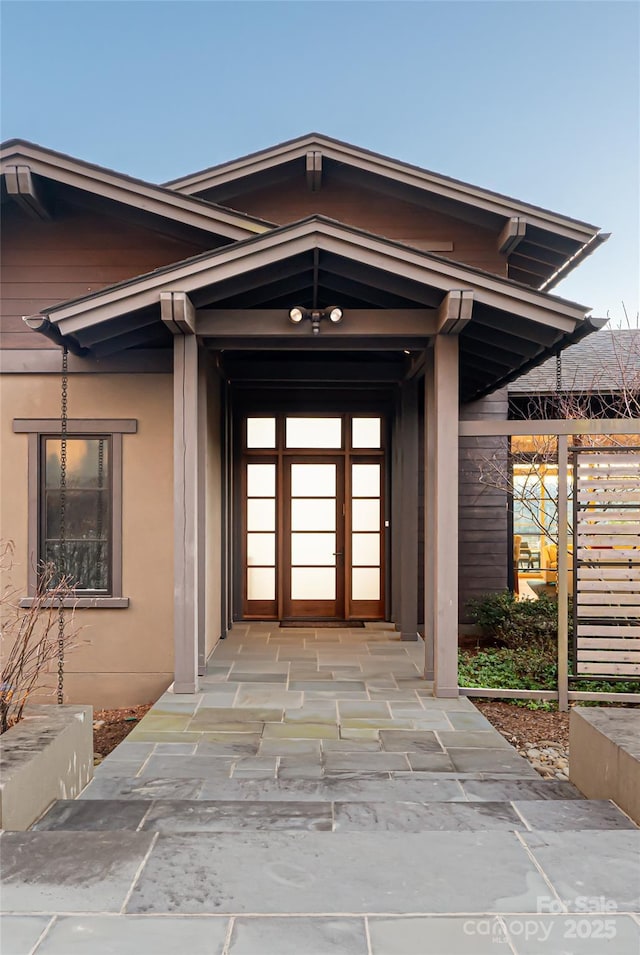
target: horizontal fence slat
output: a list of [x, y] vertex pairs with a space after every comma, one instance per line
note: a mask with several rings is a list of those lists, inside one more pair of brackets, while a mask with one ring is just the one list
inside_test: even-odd
[[630, 593], [638, 593], [638, 584], [636, 581], [618, 580], [619, 581], [611, 580], [605, 581], [601, 580], [578, 580], [578, 593], [595, 593], [608, 592], [614, 594], [627, 592]]
[[[579, 533], [577, 540], [578, 547], [599, 548], [612, 548], [616, 550], [626, 548], [640, 548], [640, 539], [637, 534], [626, 535], [618, 532], [613, 534]], [[638, 555], [640, 559], [640, 550]]]
[[599, 495], [589, 491], [580, 490], [578, 493], [578, 502], [581, 504], [618, 504], [626, 503], [635, 504], [640, 504], [640, 490], [634, 491], [602, 491]]
[[578, 547], [577, 555], [579, 559], [593, 562], [606, 561], [608, 562], [613, 561], [634, 560], [640, 562], [640, 547], [636, 548], [625, 548], [621, 547], [615, 549], [607, 547]]
[[578, 580], [626, 580], [636, 582], [640, 584], [640, 565], [632, 566], [620, 567], [603, 566], [599, 567], [577, 567]]
[[631, 663], [640, 664], [640, 651], [634, 651], [592, 649], [578, 649], [578, 661], [583, 662], [606, 663]]
[[620, 625], [618, 622], [610, 625], [600, 622], [595, 624], [584, 624], [579, 622], [578, 627], [578, 641], [583, 635], [597, 637], [603, 636], [624, 637], [640, 637], [640, 625]]
[[603, 464], [616, 466], [619, 462], [636, 462], [640, 463], [640, 455], [636, 452], [627, 451], [621, 447], [620, 451], [609, 453], [595, 451], [588, 456], [579, 453], [578, 458], [578, 466], [590, 468], [595, 466], [594, 462], [598, 461], [598, 465]]
[[640, 532], [640, 524], [632, 524], [631, 521], [624, 521], [610, 519], [606, 521], [600, 521], [596, 524], [588, 521], [580, 521], [578, 524], [578, 540], [581, 540], [583, 534], [595, 535], [608, 534], [612, 534], [619, 536], [635, 535], [637, 537]]
[[578, 606], [587, 606], [587, 604], [613, 604], [617, 606], [627, 605], [640, 608], [640, 594], [636, 593], [624, 594], [615, 594], [608, 591], [603, 591], [593, 594], [586, 594], [581, 591], [578, 594]]
[[640, 638], [636, 639], [616, 639], [618, 638], [609, 639], [601, 637], [595, 638], [584, 637], [580, 636], [578, 639], [578, 650], [600, 649], [613, 650], [628, 650], [640, 652]]
[[611, 508], [601, 509], [596, 510], [587, 508], [579, 508], [577, 511], [577, 519], [579, 523], [584, 522], [608, 522], [617, 520], [632, 521], [636, 521], [640, 522], [640, 511], [631, 507], [627, 508], [616, 508], [612, 506]]
[[609, 618], [613, 621], [640, 618], [640, 611], [636, 608], [629, 607], [593, 606], [578, 607], [577, 612], [578, 616], [584, 619], [595, 618]]
[[577, 662], [577, 674], [596, 674], [614, 676], [624, 675], [633, 676], [640, 676], [640, 663], [589, 663]]
[[579, 490], [610, 491], [636, 491], [637, 477], [620, 477], [608, 479], [598, 479], [578, 478], [577, 486]]

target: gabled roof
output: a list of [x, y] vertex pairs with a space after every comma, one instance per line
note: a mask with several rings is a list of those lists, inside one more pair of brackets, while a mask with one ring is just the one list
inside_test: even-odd
[[[517, 244], [524, 244], [519, 253], [513, 248], [511, 267], [524, 281], [529, 273], [533, 276], [529, 284], [536, 284], [535, 275], [539, 276], [536, 287], [552, 287], [587, 254], [608, 238], [597, 226], [485, 189], [316, 133], [311, 133], [263, 150], [169, 181], [166, 186], [183, 194], [193, 195], [220, 190], [230, 194], [230, 185], [236, 183], [238, 192], [251, 187], [252, 178], [305, 157], [316, 150], [325, 159], [368, 175], [388, 180], [430, 196], [460, 210], [466, 208], [504, 225], [511, 220], [522, 220], [526, 225], [529, 235], [517, 237]], [[544, 244], [544, 235], [553, 237], [553, 241]], [[524, 251], [527, 245], [531, 246], [528, 256]]]
[[[288, 324], [285, 317], [291, 304], [302, 304], [320, 284], [321, 297], [344, 304], [336, 290], [348, 296], [343, 324], [322, 334], [329, 348], [337, 335], [344, 346], [355, 350], [370, 346], [370, 336], [396, 336], [395, 348], [425, 348], [438, 326], [437, 317], [450, 294], [471, 294], [474, 314], [460, 332], [461, 380], [463, 394], [467, 400], [491, 389], [593, 330], [586, 307], [520, 285], [510, 280], [381, 238], [323, 217], [311, 217], [256, 237], [208, 252], [109, 287], [75, 300], [51, 306], [29, 321], [32, 326], [74, 349], [88, 348], [104, 354], [142, 345], [167, 346], [171, 339], [161, 320], [161, 296], [177, 292], [189, 295], [194, 312], [192, 327], [207, 339], [223, 332], [218, 317], [224, 313], [228, 338], [213, 347], [228, 349], [236, 339], [250, 338], [259, 349], [262, 335], [267, 348], [280, 341], [282, 346], [310, 347], [309, 341], [291, 337], [305, 330]], [[400, 336], [392, 316], [394, 307], [417, 316], [411, 345]], [[370, 324], [357, 326], [358, 300], [369, 305]], [[270, 309], [278, 327], [261, 329], [260, 309]], [[375, 324], [377, 315], [386, 324], [384, 332]], [[236, 325], [236, 320], [254, 322], [250, 326]], [[349, 308], [355, 309], [350, 330]], [[287, 284], [293, 280], [296, 298]]]
[[5, 174], [25, 165], [33, 175], [82, 190], [88, 193], [118, 202], [153, 215], [231, 240], [238, 240], [267, 231], [273, 225], [260, 219], [156, 185], [86, 162], [23, 140], [13, 139], [0, 144], [0, 173]]
[[169, 286], [189, 292], [211, 282], [219, 282], [246, 269], [253, 269], [314, 249], [351, 258], [359, 264], [369, 265], [403, 276], [409, 280], [446, 291], [455, 288], [473, 287], [479, 290], [478, 301], [490, 306], [500, 299], [513, 315], [525, 314], [547, 324], [554, 322], [549, 316], [556, 316], [561, 327], [564, 319], [569, 325], [583, 320], [590, 308], [528, 287], [486, 271], [457, 263], [438, 255], [409, 248], [402, 244], [321, 216], [312, 216], [292, 224], [273, 229], [263, 235], [195, 256], [118, 283], [66, 303], [55, 304], [42, 311], [70, 330], [76, 327], [75, 323], [66, 325], [67, 320], [80, 315], [101, 314], [103, 309], [110, 313], [112, 304], [126, 301], [128, 309], [143, 307], [154, 301], [157, 291]]

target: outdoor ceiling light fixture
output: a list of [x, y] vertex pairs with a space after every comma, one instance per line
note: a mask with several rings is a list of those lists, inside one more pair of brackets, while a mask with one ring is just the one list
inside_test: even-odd
[[329, 306], [323, 309], [310, 309], [300, 306], [294, 306], [289, 311], [288, 315], [291, 322], [296, 325], [300, 323], [305, 319], [309, 319], [312, 324], [312, 334], [317, 335], [320, 331], [320, 323], [322, 319], [327, 319], [334, 324], [340, 323], [343, 318], [343, 310], [337, 306]]

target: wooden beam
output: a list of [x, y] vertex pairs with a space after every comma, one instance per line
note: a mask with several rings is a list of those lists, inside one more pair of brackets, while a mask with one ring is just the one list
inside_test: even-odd
[[312, 192], [319, 192], [322, 184], [322, 155], [321, 151], [315, 150], [306, 153], [306, 179], [308, 188]]
[[526, 232], [526, 220], [522, 217], [516, 216], [509, 219], [500, 233], [498, 239], [498, 251], [508, 256], [520, 243], [524, 239]]
[[51, 215], [43, 198], [33, 179], [30, 167], [26, 165], [6, 166], [5, 173], [5, 181], [8, 195], [28, 213], [31, 217], [44, 220], [50, 219]]
[[518, 419], [509, 421], [491, 420], [461, 421], [458, 428], [460, 436], [521, 436], [541, 434], [541, 435], [636, 434], [640, 431], [640, 422], [636, 419], [549, 419], [527, 420]]
[[[329, 340], [355, 336], [400, 338], [404, 335], [429, 337], [436, 332], [435, 310], [421, 308], [401, 309], [345, 309], [343, 321], [339, 324], [323, 321], [318, 339]], [[304, 321], [297, 325], [290, 324], [287, 309], [202, 309], [197, 311], [194, 329], [198, 335], [213, 337], [220, 341], [226, 336], [234, 337], [247, 336], [298, 338], [312, 338], [310, 322]]]
[[446, 294], [437, 312], [437, 332], [443, 334], [459, 334], [471, 320], [472, 316], [474, 292], [470, 290], [452, 290]]
[[173, 334], [195, 334], [196, 320], [196, 311], [188, 295], [183, 292], [160, 292], [161, 319]]
[[231, 358], [223, 362], [224, 371], [232, 382], [245, 381], [320, 382], [398, 382], [403, 379], [405, 368], [403, 363], [381, 362], [350, 361], [335, 363], [328, 361], [312, 361], [270, 360], [266, 357], [258, 361]]

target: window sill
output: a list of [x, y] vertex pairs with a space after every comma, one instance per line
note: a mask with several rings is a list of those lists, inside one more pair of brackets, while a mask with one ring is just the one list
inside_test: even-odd
[[[129, 598], [123, 597], [103, 597], [96, 596], [88, 597], [68, 598], [63, 601], [63, 607], [73, 609], [127, 609], [129, 606]], [[19, 604], [20, 608], [29, 608], [33, 606], [35, 598], [29, 597], [22, 597]], [[59, 602], [54, 600], [48, 599], [41, 605], [46, 608], [53, 606], [57, 607]]]

